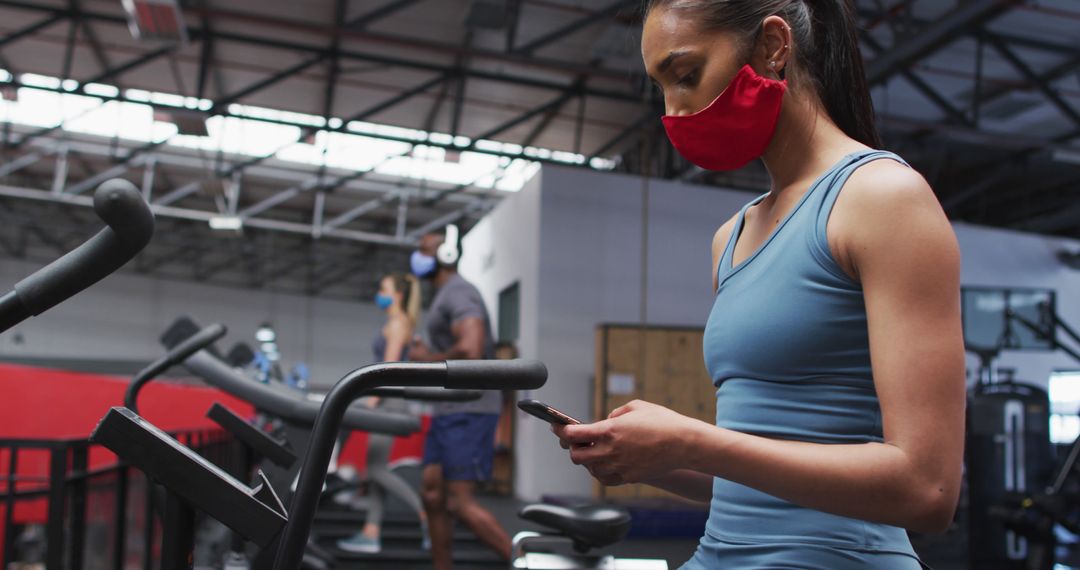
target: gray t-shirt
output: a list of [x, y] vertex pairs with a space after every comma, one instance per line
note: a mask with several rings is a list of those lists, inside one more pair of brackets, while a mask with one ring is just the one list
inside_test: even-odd
[[[452, 330], [454, 324], [465, 318], [480, 318], [484, 321], [485, 335], [484, 358], [494, 358], [494, 343], [489, 315], [480, 293], [474, 286], [459, 275], [455, 275], [438, 290], [427, 314], [426, 331], [431, 348], [436, 352], [445, 352], [454, 346], [456, 342]], [[498, 414], [501, 410], [501, 391], [485, 391], [481, 399], [469, 402], [436, 402], [433, 407], [433, 413], [437, 416], [455, 413], [489, 413]]]

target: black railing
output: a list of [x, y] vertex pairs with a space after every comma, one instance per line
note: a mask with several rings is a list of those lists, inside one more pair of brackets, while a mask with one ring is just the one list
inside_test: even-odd
[[[48, 570], [120, 570], [134, 567], [153, 570], [161, 565], [155, 546], [160, 544], [160, 502], [154, 485], [148, 484], [142, 472], [119, 462], [89, 469], [90, 454], [105, 453], [104, 448], [82, 439], [0, 439], [0, 503], [3, 507], [0, 534], [3, 539], [3, 569], [15, 562], [40, 562]], [[221, 429], [196, 429], [171, 432], [179, 441], [228, 472], [241, 476], [246, 451]], [[16, 509], [38, 502], [46, 503], [44, 520], [16, 520]], [[45, 473], [20, 476], [20, 466], [28, 463], [43, 466]]]

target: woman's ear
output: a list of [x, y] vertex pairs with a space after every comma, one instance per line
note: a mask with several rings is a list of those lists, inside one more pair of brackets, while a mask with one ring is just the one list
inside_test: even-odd
[[783, 79], [785, 70], [791, 55], [791, 47], [793, 39], [790, 27], [783, 18], [774, 15], [766, 18], [762, 23], [762, 29], [755, 47], [752, 65], [759, 74], [778, 80]]

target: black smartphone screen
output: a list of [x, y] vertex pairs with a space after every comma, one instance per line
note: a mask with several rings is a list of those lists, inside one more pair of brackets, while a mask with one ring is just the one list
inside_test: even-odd
[[520, 400], [517, 405], [520, 409], [538, 418], [553, 424], [567, 425], [580, 424], [580, 421], [560, 411], [545, 403], [535, 400]]

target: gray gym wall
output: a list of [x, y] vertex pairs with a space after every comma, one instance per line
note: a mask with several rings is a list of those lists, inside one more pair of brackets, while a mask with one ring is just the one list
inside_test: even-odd
[[[549, 366], [550, 380], [535, 396], [577, 417], [591, 418], [595, 326], [603, 322], [639, 323], [641, 299], [642, 185], [640, 178], [547, 166], [521, 192], [506, 199], [465, 237], [461, 272], [479, 286], [496, 320], [497, 295], [503, 288], [521, 279], [521, 347], [523, 356], [539, 358]], [[716, 228], [752, 198], [752, 194], [653, 180], [649, 192], [647, 323], [703, 326], [711, 306], [710, 243]], [[1055, 258], [1062, 248], [1080, 249], [1080, 242], [960, 224], [956, 228], [963, 254], [962, 282], [973, 285], [1046, 287], [1058, 290], [1060, 315], [1075, 326], [1080, 326], [1080, 271], [1068, 269]], [[543, 423], [519, 413], [516, 441], [516, 490], [523, 499], [535, 499], [545, 493], [585, 495], [591, 493], [591, 481], [583, 469], [571, 465]], [[1017, 378], [1043, 385], [1054, 368], [1079, 369], [1065, 354], [1006, 352], [997, 365], [1017, 368]], [[968, 365], [974, 368], [978, 362], [970, 357]]]
[[[228, 336], [217, 343], [222, 350], [228, 350], [235, 342], [244, 341], [255, 347], [254, 332], [262, 321], [271, 321], [276, 329], [285, 373], [296, 361], [303, 361], [310, 367], [313, 386], [327, 388], [349, 370], [372, 361], [370, 344], [383, 320], [381, 312], [370, 302], [349, 302], [258, 291], [236, 289], [117, 273], [41, 316], [30, 319], [0, 337], [0, 361], [37, 360], [94, 360], [146, 362], [163, 354], [157, 338], [176, 317], [188, 315], [203, 325], [218, 321], [229, 328]], [[0, 266], [0, 290], [9, 290], [18, 281], [38, 268], [40, 264], [6, 260]]]

